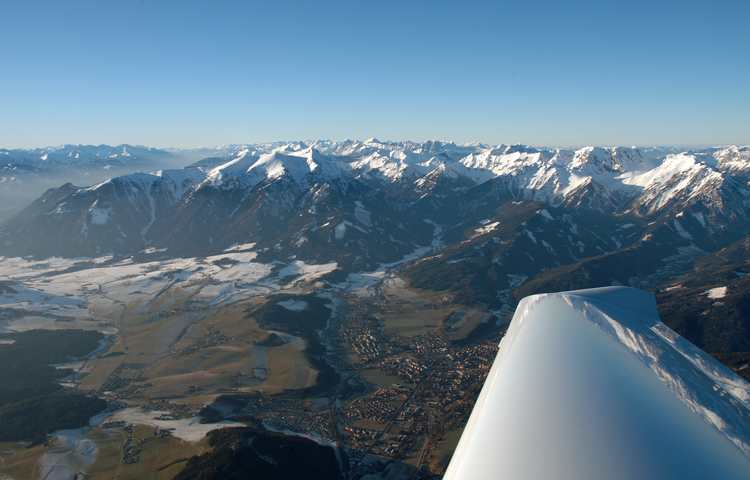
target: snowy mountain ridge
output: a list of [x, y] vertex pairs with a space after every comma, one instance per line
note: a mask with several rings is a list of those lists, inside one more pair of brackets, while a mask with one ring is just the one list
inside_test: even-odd
[[[575, 150], [535, 148], [521, 145], [456, 144], [451, 142], [385, 142], [372, 140], [335, 142], [325, 140], [228, 146], [199, 150], [210, 155], [185, 168], [121, 175], [86, 188], [69, 186], [50, 191], [0, 228], [0, 255], [132, 253], [151, 246], [177, 255], [209, 254], [237, 243], [255, 243], [269, 253], [318, 262], [350, 263], [368, 267], [397, 260], [413, 251], [441, 243], [440, 234], [457, 243], [493, 232], [499, 207], [509, 202], [543, 202], [550, 218], [568, 218], [556, 223], [557, 235], [534, 242], [541, 233], [526, 228], [523, 223], [542, 208], [522, 208], [512, 222], [540, 250], [531, 258], [549, 257], [554, 266], [626, 247], [639, 239], [659, 238], [658, 258], [688, 259], [750, 234], [750, 200], [748, 147], [733, 146], [702, 151], [642, 150], [637, 147], [587, 147]], [[586, 211], [621, 219], [618, 223], [640, 226], [627, 232], [611, 224], [604, 232], [593, 219], [579, 219], [577, 225], [588, 225], [589, 233], [579, 232], [570, 215]], [[550, 268], [534, 259], [534, 268]], [[130, 149], [117, 147], [118, 152], [131, 153]]]
[[[253, 188], [262, 183], [288, 176], [301, 188], [309, 188], [310, 184], [348, 176], [378, 190], [397, 191], [411, 189], [425, 195], [427, 185], [454, 184], [455, 189], [464, 190], [502, 177], [502, 182], [514, 197], [543, 201], [553, 206], [576, 202], [583, 190], [619, 200], [611, 207], [619, 208], [632, 201], [631, 208], [650, 214], [658, 211], [687, 188], [692, 190], [721, 183], [720, 178], [731, 177], [742, 183], [750, 181], [750, 146], [734, 146], [659, 156], [655, 149], [644, 155], [637, 147], [585, 147], [577, 150], [541, 149], [519, 145], [488, 146], [476, 143], [460, 145], [450, 142], [383, 142], [371, 139], [363, 142], [349, 141], [277, 142], [273, 143], [220, 147], [215, 149], [220, 155], [197, 163], [196, 167], [206, 173], [200, 184], [228, 188]], [[58, 149], [2, 150], [0, 154], [10, 160], [26, 162], [6, 166], [0, 183], [16, 180], [13, 174], [31, 174], [47, 161], [127, 161], [150, 155], [163, 156], [180, 155], [182, 151], [167, 152], [143, 147], [73, 146], [69, 145]], [[29, 165], [21, 170], [17, 165]], [[683, 180], [671, 182], [678, 177]]]
[[[454, 180], [460, 180], [461, 188], [478, 185], [498, 177], [506, 177], [508, 188], [516, 191], [516, 195], [559, 205], [569, 200], [568, 195], [590, 184], [611, 192], [610, 195], [632, 200], [645, 190], [653, 190], [666, 182], [674, 175], [699, 165], [715, 169], [734, 177], [750, 177], [749, 147], [714, 148], [699, 152], [686, 151], [676, 154], [659, 155], [654, 149], [645, 154], [636, 147], [585, 147], [577, 150], [541, 149], [519, 145], [488, 146], [480, 144], [459, 145], [434, 141], [418, 143], [402, 142], [380, 142], [375, 138], [363, 142], [349, 141], [339, 142], [321, 141], [244, 145], [225, 155], [227, 162], [253, 152], [253, 158], [247, 168], [263, 154], [278, 153], [291, 156], [310, 156], [313, 151], [323, 158], [327, 158], [344, 173], [378, 189], [399, 190], [406, 188], [420, 188], [442, 176]], [[296, 168], [288, 170], [296, 180]]]

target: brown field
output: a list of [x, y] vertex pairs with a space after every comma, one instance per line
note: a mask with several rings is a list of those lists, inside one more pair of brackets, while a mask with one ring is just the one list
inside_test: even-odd
[[436, 310], [429, 306], [439, 303], [443, 295], [434, 292], [409, 289], [401, 278], [391, 278], [386, 281], [382, 289], [383, 294], [387, 300], [387, 309], [385, 313], [379, 313], [372, 315], [382, 321], [384, 331], [389, 334], [398, 334], [402, 336], [409, 336], [423, 334], [427, 332], [440, 330], [444, 322], [453, 312], [455, 307], [440, 308]]
[[[80, 390], [98, 390], [104, 383], [113, 371], [125, 361], [126, 356], [122, 355], [97, 358], [91, 362], [91, 368], [89, 373], [82, 380], [79, 386]], [[116, 344], [110, 351], [121, 351], [120, 344]]]
[[293, 371], [286, 389], [298, 389], [305, 388], [314, 384], [317, 377], [317, 371], [310, 368], [303, 352], [296, 351], [294, 355], [293, 366]]
[[[106, 477], [104, 473], [98, 474], [101, 479], [110, 478], [116, 473], [118, 479], [125, 479], [136, 478], [158, 480], [168, 480], [181, 470], [187, 460], [191, 457], [205, 452], [208, 448], [206, 438], [195, 444], [190, 443], [174, 437], [166, 437], [158, 439], [153, 439], [143, 445], [140, 455], [140, 461], [137, 463], [119, 466], [119, 472], [110, 472]], [[138, 425], [135, 430], [135, 441], [153, 435], [153, 428]]]
[[220, 394], [206, 394], [204, 395], [194, 395], [187, 397], [170, 399], [171, 403], [186, 405], [203, 404], [207, 405], [213, 403]]
[[11, 442], [7, 443], [0, 443], [0, 478], [9, 477], [15, 480], [32, 480], [38, 477], [41, 472], [38, 465], [39, 461], [44, 454], [44, 447], [39, 445], [27, 450], [28, 443], [18, 442]]
[[[237, 388], [247, 390], [263, 390], [269, 393], [276, 393], [288, 388], [304, 388], [314, 383], [317, 372], [310, 368], [303, 353], [298, 351], [289, 343], [275, 347], [259, 347], [252, 345], [244, 345], [240, 347], [230, 347], [222, 346], [204, 349], [191, 355], [174, 359], [168, 358], [159, 362], [150, 369], [151, 375], [149, 382], [155, 384], [143, 392], [150, 398], [184, 394], [190, 386], [199, 386], [206, 392], [214, 392], [219, 388]], [[267, 376], [265, 380], [255, 376], [255, 369], [263, 369]]]
[[429, 466], [432, 472], [443, 474], [456, 448], [463, 429], [460, 430], [453, 430], [445, 432], [443, 439], [439, 441], [436, 448], [433, 452], [429, 461]]
[[460, 320], [451, 326], [446, 333], [453, 340], [460, 340], [466, 338], [481, 322], [485, 313], [483, 310], [472, 309], [465, 307], [459, 307], [457, 309], [461, 308], [465, 309], [463, 316]]
[[405, 337], [415, 335], [420, 335], [426, 333], [425, 323], [420, 319], [410, 314], [374, 314], [375, 317], [383, 320], [383, 330], [388, 334], [398, 334]]
[[361, 361], [360, 357], [359, 357], [353, 349], [349, 349], [347, 353], [346, 354], [346, 361], [350, 364], [355, 364]]
[[86, 475], [89, 480], [98, 480], [111, 479], [119, 467], [122, 459], [122, 448], [126, 440], [126, 436], [123, 429], [119, 429], [105, 430], [97, 428], [92, 430], [87, 436], [94, 442], [99, 450], [97, 458], [86, 470]]
[[444, 321], [453, 311], [453, 307], [437, 310], [427, 309], [423, 310], [415, 309], [414, 305], [404, 304], [398, 306], [400, 311], [396, 313], [377, 313], [372, 315], [383, 322], [383, 330], [390, 335], [396, 333], [403, 336], [407, 336], [423, 334], [429, 331], [436, 331], [443, 325]]
[[353, 424], [359, 427], [364, 428], [375, 430], [382, 430], [386, 425], [386, 423], [380, 423], [370, 419], [366, 419], [365, 418], [354, 421]]
[[385, 372], [382, 372], [378, 369], [365, 369], [360, 372], [361, 377], [367, 382], [374, 385], [378, 388], [388, 389], [394, 382], [399, 384], [403, 383], [399, 377], [391, 375]]
[[410, 287], [406, 281], [399, 277], [387, 279], [383, 286], [382, 291], [388, 300], [393, 301], [401, 300], [407, 303], [413, 303], [418, 305], [424, 303], [438, 303], [442, 300], [448, 300], [450, 295], [445, 292], [434, 291], [415, 288]]
[[268, 378], [264, 381], [252, 387], [252, 390], [261, 390], [268, 394], [280, 393], [288, 388], [304, 388], [299, 386], [292, 387], [293, 382], [297, 385], [302, 385], [303, 380], [307, 379], [307, 386], [311, 385], [310, 381], [314, 382], [318, 371], [311, 369], [303, 354], [293, 347], [291, 342], [283, 345], [270, 349], [268, 360]]
[[183, 307], [193, 294], [197, 293], [202, 285], [192, 285], [188, 287], [181, 286], [160, 292], [148, 307], [147, 312], [152, 313], [158, 312], [166, 307], [172, 309]]
[[169, 352], [185, 333], [191, 324], [200, 320], [200, 313], [186, 313], [188, 314], [172, 315], [155, 320], [147, 319], [139, 324], [135, 324], [137, 320], [141, 320], [144, 317], [138, 317], [130, 322], [124, 329], [127, 339], [129, 361], [135, 363], [150, 362]]
[[[165, 304], [171, 309], [179, 307], [189, 296], [183, 292], [166, 292], [150, 305], [147, 312], [127, 318], [127, 314], [144, 311], [138, 306], [129, 307], [118, 343], [110, 351], [128, 352], [124, 355], [96, 359], [92, 364], [91, 372], [82, 382], [82, 389], [99, 389], [116, 368], [123, 363], [144, 363], [151, 364], [143, 374], [153, 386], [141, 390], [146, 398], [163, 398], [184, 396], [190, 386], [200, 387], [206, 394], [216, 393], [219, 388], [235, 388], [243, 390], [262, 390], [275, 394], [286, 389], [304, 388], [315, 383], [317, 371], [311, 368], [304, 355], [290, 344], [273, 347], [260, 347], [253, 344], [268, 337], [268, 333], [259, 327], [254, 318], [246, 318], [247, 309], [265, 300], [257, 298], [225, 307], [213, 313], [200, 312], [173, 314], [162, 318], [153, 314]], [[230, 338], [226, 343], [198, 349], [185, 355], [179, 355], [180, 351], [205, 340], [208, 334], [218, 332]], [[119, 376], [126, 377], [136, 371], [124, 371]], [[171, 303], [175, 295], [181, 297]]]
[[406, 458], [403, 462], [415, 468], [418, 467], [422, 451], [427, 439], [424, 435], [419, 435], [415, 444], [406, 454]]
[[391, 299], [398, 299], [410, 302], [423, 298], [430, 293], [426, 292], [419, 292], [415, 290], [408, 289], [404, 280], [398, 277], [387, 279], [384, 283], [382, 289], [385, 296]]

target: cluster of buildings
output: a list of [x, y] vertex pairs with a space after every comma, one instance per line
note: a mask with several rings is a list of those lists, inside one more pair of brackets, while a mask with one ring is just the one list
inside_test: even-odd
[[388, 422], [396, 409], [393, 405], [379, 399], [375, 396], [372, 397], [364, 399], [357, 399], [350, 403], [348, 407], [344, 409], [339, 413], [338, 417], [341, 421], [348, 422], [364, 419], [370, 420], [382, 424]]
[[171, 403], [165, 400], [153, 400], [144, 404], [139, 407], [138, 411], [143, 413], [156, 412], [165, 412], [154, 418], [161, 420], [177, 420], [185, 418], [191, 418], [199, 414], [202, 409], [205, 408], [205, 405], [199, 404], [181, 404]]
[[[127, 464], [138, 463], [140, 460], [141, 447], [153, 439], [164, 438], [172, 435], [174, 428], [163, 428], [157, 427], [153, 432], [153, 436], [147, 436], [135, 441], [135, 430], [133, 424], [124, 425], [126, 422], [109, 422], [111, 423], [102, 425], [103, 428], [117, 428], [124, 427], [126, 435], [126, 442], [123, 448], [122, 464]], [[114, 426], [113, 424], [124, 424]], [[104, 425], [110, 425], [109, 427]]]
[[[349, 370], [366, 368], [379, 370], [384, 376], [396, 376], [401, 383], [393, 383], [390, 387], [374, 389], [339, 405], [334, 411], [335, 432], [330, 409], [326, 399], [298, 399], [263, 396], [248, 399], [240, 414], [254, 416], [267, 427], [275, 430], [315, 435], [332, 444], [339, 443], [344, 446], [351, 463], [364, 470], [360, 473], [383, 471], [375, 463], [359, 461], [370, 454], [392, 462], [416, 455], [429, 455], [429, 448], [419, 451], [431, 437], [436, 444], [445, 431], [463, 428], [478, 392], [497, 352], [500, 334], [473, 345], [452, 346], [433, 332], [404, 338], [410, 348], [399, 353], [392, 353], [370, 362], [359, 362]], [[172, 412], [172, 404], [152, 402], [154, 410]], [[342, 377], [348, 372], [341, 371]]]
[[411, 383], [419, 382], [426, 374], [428, 367], [415, 359], [415, 357], [408, 353], [406, 354], [390, 356], [382, 361], [379, 365], [380, 370], [387, 372]]
[[100, 389], [103, 394], [112, 396], [118, 398], [127, 398], [140, 395], [143, 389], [153, 385], [150, 383], [138, 383], [144, 381], [144, 374], [146, 370], [150, 365], [146, 363], [123, 363], [112, 372]]
[[[338, 324], [338, 328], [325, 333], [329, 334], [328, 344], [334, 351], [343, 352], [350, 351], [356, 355], [356, 360], [352, 359], [348, 362], [350, 367], [363, 366], [385, 355], [406, 351], [425, 352], [449, 345], [442, 332], [428, 331], [422, 334], [405, 336], [385, 333], [379, 320], [372, 316], [373, 312], [379, 305], [364, 301], [352, 300], [351, 310], [344, 320]], [[431, 308], [437, 308], [431, 305], [427, 305], [422, 309]]]
[[215, 347], [226, 343], [229, 341], [229, 337], [223, 334], [218, 330], [214, 331], [209, 331], [205, 336], [194, 343], [180, 350], [173, 350], [170, 352], [173, 357], [186, 356], [194, 353], [205, 348]]
[[367, 313], [357, 309], [357, 312], [349, 315], [349, 320], [346, 324], [346, 328], [340, 328], [337, 336], [331, 339], [330, 344], [335, 346], [337, 350], [353, 350], [359, 360], [360, 363], [368, 362], [390, 351], [388, 340], [380, 331], [376, 322], [369, 318]]
[[133, 424], [125, 426], [126, 437], [126, 441], [122, 451], [123, 452], [122, 461], [123, 464], [130, 464], [140, 462], [140, 454], [142, 450], [140, 447], [147, 442], [151, 438], [145, 437], [136, 442], [134, 442], [135, 433]]
[[240, 415], [250, 415], [259, 420], [268, 428], [281, 431], [286, 431], [303, 434], [314, 433], [318, 435], [326, 442], [335, 443], [336, 439], [331, 423], [327, 401], [321, 400], [313, 405], [308, 399], [286, 399], [264, 396], [249, 400], [246, 405], [241, 411]]
[[393, 335], [391, 340], [396, 346], [402, 350], [407, 350], [412, 351], [417, 355], [427, 354], [442, 351], [449, 343], [440, 332], [428, 331], [423, 334], [404, 337], [397, 335]]
[[[340, 434], [339, 439], [345, 450], [352, 466], [351, 478], [382, 472], [389, 464], [409, 459], [416, 460], [424, 467], [447, 431], [460, 430], [464, 427], [479, 391], [495, 358], [500, 340], [504, 332], [463, 344], [451, 343], [442, 330], [426, 330], [423, 334], [409, 335], [387, 334], [373, 314], [388, 308], [388, 302], [362, 302], [350, 299], [351, 310], [348, 315], [341, 315], [329, 331], [328, 343], [339, 358], [347, 359], [336, 367], [343, 378], [362, 370], [381, 372], [384, 378], [398, 378], [390, 387], [361, 391], [355, 389], [352, 399], [337, 407], [333, 413]], [[419, 468], [413, 478], [430, 478], [429, 468]], [[357, 378], [356, 374], [346, 385], [351, 386]]]
[[125, 421], [114, 421], [110, 422], [102, 423], [101, 428], [106, 429], [121, 428], [125, 427], [127, 422]]

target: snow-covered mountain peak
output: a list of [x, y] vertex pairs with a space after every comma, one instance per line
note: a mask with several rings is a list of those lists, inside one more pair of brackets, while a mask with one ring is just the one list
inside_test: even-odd
[[750, 146], [734, 146], [723, 148], [716, 151], [713, 156], [717, 159], [716, 168], [721, 171], [744, 182], [750, 181]]
[[502, 145], [492, 151], [497, 155], [509, 155], [514, 153], [531, 154], [541, 153], [538, 149], [527, 145], [517, 144], [512, 145]]
[[272, 149], [272, 152], [277, 152], [285, 154], [296, 154], [309, 148], [308, 144], [300, 141], [301, 142], [290, 142], [276, 147]]
[[589, 146], [576, 151], [573, 159], [570, 164], [571, 168], [582, 171], [586, 170], [595, 173], [606, 171], [612, 172], [616, 171], [620, 171], [620, 165], [613, 156], [610, 150], [600, 147], [593, 147]]
[[254, 173], [262, 171], [268, 179], [278, 178], [285, 174], [290, 174], [296, 180], [301, 180], [306, 174], [310, 172], [310, 163], [303, 157], [288, 155], [276, 151], [270, 154], [261, 156], [257, 163], [252, 165], [248, 171]]
[[750, 145], [743, 146], [732, 146], [724, 148], [719, 149], [714, 155], [717, 159], [725, 161], [731, 160], [745, 162], [745, 163], [750, 162]]
[[332, 161], [313, 148], [308, 147], [302, 150], [293, 151], [293, 154], [283, 153], [277, 150], [262, 155], [252, 154], [248, 149], [246, 154], [238, 157], [210, 171], [204, 183], [216, 186], [227, 187], [241, 186], [246, 187], [253, 187], [264, 181], [272, 181], [286, 176], [301, 187], [307, 187], [309, 182], [324, 181], [328, 178], [339, 178], [342, 173], [341, 169]]
[[695, 156], [684, 153], [674, 155], [668, 155], [661, 164], [649, 169], [638, 170], [634, 170], [624, 173], [618, 177], [624, 184], [644, 187], [652, 187], [657, 188], [671, 179], [674, 175], [685, 171], [695, 167], [698, 163]]
[[[309, 171], [304, 173], [304, 176], [311, 172], [316, 177], [316, 181], [326, 182], [332, 179], [341, 177], [343, 171], [339, 165], [328, 157], [320, 153], [318, 150], [311, 146], [303, 150], [296, 152], [296, 156], [300, 157], [305, 159]], [[301, 182], [295, 179], [299, 183]]]
[[568, 164], [569, 168], [584, 174], [596, 176], [603, 174], [626, 174], [630, 172], [644, 172], [654, 168], [659, 164], [650, 158], [644, 157], [637, 147], [615, 147], [611, 148], [593, 147], [586, 147], [576, 151]]
[[211, 170], [207, 175], [206, 182], [212, 184], [219, 184], [237, 176], [247, 173], [252, 166], [257, 162], [260, 157], [259, 155], [252, 155], [249, 149], [244, 149], [237, 153], [239, 154], [228, 162], [221, 165]]
[[469, 154], [458, 162], [469, 168], [484, 170], [488, 170], [492, 172], [496, 175], [504, 175], [519, 171], [527, 170], [529, 168], [537, 168], [547, 163], [549, 159], [542, 153], [537, 151], [535, 152], [511, 151], [503, 147], [476, 153]]
[[170, 185], [169, 189], [178, 199], [194, 185], [202, 181], [206, 176], [205, 170], [198, 168], [185, 168], [181, 169], [160, 170], [156, 172], [150, 173], [137, 172], [130, 174], [112, 178], [87, 188], [82, 188], [81, 191], [94, 192], [108, 187], [117, 188], [129, 188], [133, 187], [148, 190], [158, 183]]

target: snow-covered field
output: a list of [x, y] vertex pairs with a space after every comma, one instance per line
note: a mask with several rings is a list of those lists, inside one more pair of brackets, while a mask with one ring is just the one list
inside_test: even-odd
[[181, 258], [141, 263], [126, 259], [116, 262], [109, 256], [94, 259], [84, 258], [69, 259], [51, 258], [43, 261], [0, 257], [0, 280], [11, 286], [0, 293], [0, 307], [14, 313], [0, 320], [0, 331], [23, 331], [38, 328], [80, 328], [100, 331], [110, 334], [117, 333], [116, 322], [121, 319], [125, 311], [131, 316], [170, 308], [177, 301], [186, 299], [199, 305], [213, 307], [246, 299], [280, 290], [279, 280], [285, 278], [285, 284], [293, 286], [312, 281], [337, 267], [336, 263], [309, 265], [301, 261], [295, 261], [288, 264], [267, 264], [255, 262], [256, 252], [239, 252], [231, 249], [224, 254], [200, 258]]
[[242, 427], [246, 424], [227, 420], [209, 424], [201, 424], [199, 420], [203, 417], [197, 416], [189, 419], [169, 420], [160, 420], [156, 419], [161, 415], [170, 413], [165, 411], [154, 411], [144, 412], [139, 408], [135, 407], [131, 407], [114, 413], [105, 419], [105, 422], [124, 421], [130, 424], [138, 424], [167, 429], [173, 428], [172, 435], [186, 441], [194, 442], [202, 439], [210, 431], [221, 428], [230, 427]]
[[333, 262], [327, 264], [317, 265], [307, 265], [302, 261], [296, 260], [279, 271], [277, 277], [279, 279], [291, 276], [297, 276], [297, 278], [291, 282], [292, 284], [310, 281], [334, 270], [337, 268], [337, 264]]
[[83, 470], [94, 462], [98, 454], [98, 447], [86, 435], [90, 429], [86, 427], [77, 429], [61, 430], [54, 432], [52, 441], [40, 461], [41, 471], [40, 480], [68, 480], [73, 479], [76, 473]]

